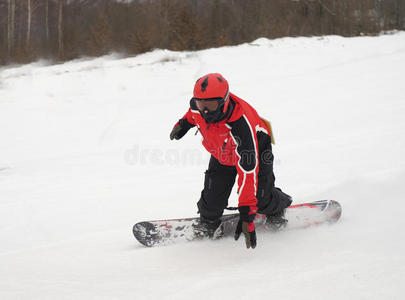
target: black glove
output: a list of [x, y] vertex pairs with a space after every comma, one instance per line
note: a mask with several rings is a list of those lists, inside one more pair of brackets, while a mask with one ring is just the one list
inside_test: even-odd
[[255, 217], [255, 212], [251, 212], [250, 207], [248, 206], [240, 206], [239, 208], [240, 216], [236, 229], [234, 237], [237, 241], [243, 231], [247, 248], [251, 248], [253, 249], [257, 246], [257, 241], [255, 229], [255, 225], [253, 221]]
[[170, 138], [171, 140], [175, 139], [178, 140], [182, 138], [188, 131], [189, 129], [193, 127], [186, 119], [180, 119], [175, 125], [172, 130], [170, 134]]

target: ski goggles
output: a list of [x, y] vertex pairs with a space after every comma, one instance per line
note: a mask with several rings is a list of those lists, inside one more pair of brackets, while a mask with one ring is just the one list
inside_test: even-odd
[[193, 97], [190, 101], [194, 102], [200, 112], [201, 111], [207, 110], [212, 112], [216, 111], [219, 107], [225, 103], [229, 96], [229, 89], [228, 89], [224, 98], [219, 97], [202, 99]]
[[222, 100], [223, 102], [223, 99], [219, 98], [211, 99], [200, 99], [195, 98], [191, 99], [193, 100], [197, 107], [199, 111], [202, 111], [207, 110], [212, 112], [217, 110], [219, 106], [219, 102]]

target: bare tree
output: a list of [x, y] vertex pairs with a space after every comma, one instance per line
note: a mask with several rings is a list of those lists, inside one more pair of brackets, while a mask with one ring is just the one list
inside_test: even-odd
[[63, 5], [64, 0], [58, 0], [58, 49], [59, 59], [63, 59], [64, 55], [63, 33]]
[[49, 43], [49, 0], [45, 0], [45, 30], [46, 42]]
[[7, 35], [8, 53], [11, 58], [12, 54], [14, 48], [14, 44], [15, 24], [15, 0], [8, 0], [8, 26]]
[[28, 51], [30, 47], [31, 30], [31, 26], [32, 8], [32, 0], [27, 0], [27, 24], [26, 41], [26, 50]]

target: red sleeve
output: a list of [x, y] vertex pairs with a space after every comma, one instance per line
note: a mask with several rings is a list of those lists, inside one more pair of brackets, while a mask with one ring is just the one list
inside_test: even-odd
[[230, 123], [231, 127], [232, 127], [231, 132], [232, 137], [237, 146], [235, 150], [238, 158], [238, 162], [236, 166], [238, 174], [238, 184], [239, 206], [250, 206], [250, 213], [256, 213], [257, 209], [257, 201], [256, 196], [257, 188], [258, 164], [259, 160], [258, 153], [258, 144], [257, 137], [254, 130], [254, 126], [249, 121], [247, 117], [244, 114], [241, 118], [234, 122]]
[[187, 120], [187, 121], [190, 125], [194, 126], [196, 125], [195, 121], [192, 117], [192, 115], [191, 108], [189, 108], [187, 112], [182, 118], [183, 119]]

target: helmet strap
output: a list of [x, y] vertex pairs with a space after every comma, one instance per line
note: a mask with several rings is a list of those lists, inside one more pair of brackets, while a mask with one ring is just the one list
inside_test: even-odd
[[226, 94], [224, 98], [224, 99], [223, 111], [221, 112], [226, 113], [227, 110], [229, 105], [229, 89], [228, 89]]

